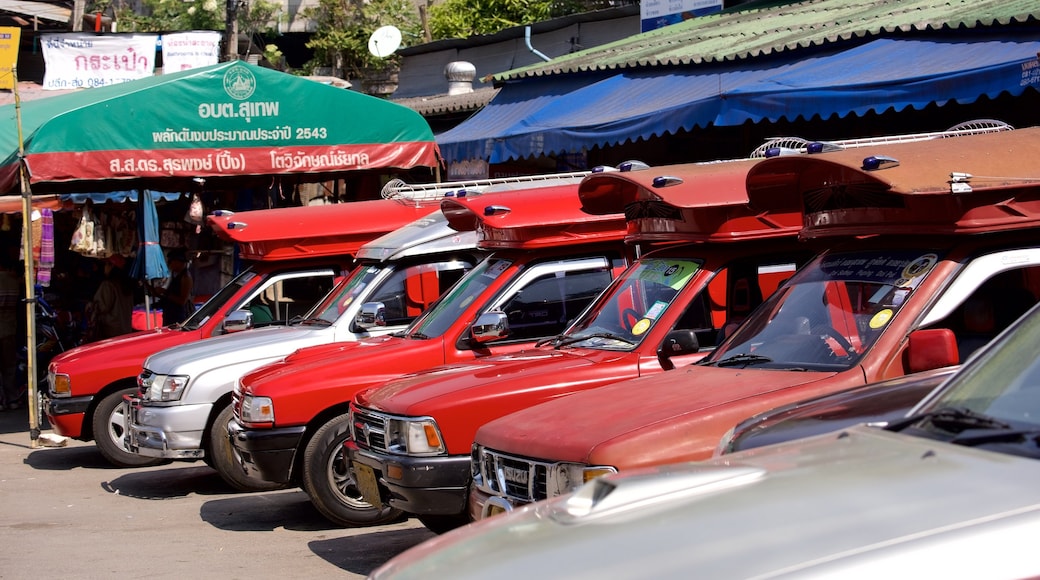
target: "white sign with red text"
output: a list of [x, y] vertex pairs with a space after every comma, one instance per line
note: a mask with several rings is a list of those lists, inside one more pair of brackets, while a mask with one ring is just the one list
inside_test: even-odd
[[162, 38], [162, 68], [163, 74], [213, 65], [219, 63], [219, 57], [221, 33], [216, 31], [194, 31], [187, 32], [164, 34]]
[[99, 35], [87, 33], [72, 33], [67, 34], [41, 34], [41, 41], [46, 68], [43, 86], [44, 90], [62, 90], [103, 86], [128, 82], [154, 75], [157, 35]]

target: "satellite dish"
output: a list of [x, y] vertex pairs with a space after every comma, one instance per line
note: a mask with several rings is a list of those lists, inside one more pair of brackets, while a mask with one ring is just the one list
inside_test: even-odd
[[394, 53], [400, 46], [402, 39], [401, 31], [396, 27], [391, 25], [381, 27], [374, 31], [368, 42], [368, 48], [371, 54], [379, 58], [384, 58]]

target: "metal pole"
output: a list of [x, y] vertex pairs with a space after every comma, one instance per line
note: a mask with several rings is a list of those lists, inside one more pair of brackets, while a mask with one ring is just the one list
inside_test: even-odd
[[37, 449], [40, 434], [38, 401], [37, 396], [37, 363], [35, 317], [35, 295], [31, 224], [32, 216], [32, 198], [27, 170], [24, 159], [24, 146], [21, 119], [20, 97], [18, 93], [18, 80], [16, 66], [12, 66], [12, 71], [14, 86], [14, 94], [19, 150], [19, 168], [23, 206], [22, 208], [23, 240], [25, 272], [25, 282], [27, 327], [27, 404], [29, 416], [31, 447]]

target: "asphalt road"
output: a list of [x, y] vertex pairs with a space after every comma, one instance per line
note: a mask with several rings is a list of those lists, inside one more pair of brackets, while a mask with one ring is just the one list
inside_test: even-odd
[[[176, 463], [147, 468], [125, 469], [111, 467], [91, 444], [69, 440], [65, 447], [32, 447], [27, 410], [0, 411], [0, 579], [56, 578], [210, 578], [233, 579], [338, 577], [359, 579], [396, 554], [433, 536], [415, 519], [377, 527], [346, 529], [329, 524], [310, 504], [305, 494], [297, 489], [258, 493], [235, 492], [202, 462]], [[44, 422], [42, 434], [51, 433]]]

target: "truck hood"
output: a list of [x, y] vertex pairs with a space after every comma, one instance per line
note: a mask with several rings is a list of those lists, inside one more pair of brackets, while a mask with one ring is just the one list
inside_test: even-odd
[[[441, 399], [452, 399], [447, 404], [478, 400], [483, 401], [500, 393], [510, 393], [537, 388], [542, 385], [561, 386], [564, 377], [581, 374], [578, 369], [590, 366], [593, 362], [581, 355], [592, 353], [584, 350], [557, 350], [547, 348], [529, 350], [472, 361], [436, 367], [407, 375], [357, 394], [356, 402], [364, 407], [400, 415], [424, 415], [433, 412]], [[467, 393], [473, 390], [480, 390], [471, 396]], [[541, 380], [542, 377], [552, 377], [551, 381]]]
[[56, 356], [52, 361], [64, 365], [82, 364], [97, 365], [100, 360], [111, 361], [113, 357], [122, 358], [125, 354], [133, 354], [141, 357], [185, 342], [198, 340], [201, 332], [174, 329], [167, 326], [153, 330], [142, 331], [90, 343], [76, 347]]
[[[265, 364], [243, 375], [241, 379], [242, 386], [250, 393], [260, 395], [267, 395], [280, 390], [283, 383], [301, 385], [312, 379], [327, 383], [331, 377], [344, 377], [344, 365], [364, 354], [357, 349], [370, 349], [375, 347], [381, 352], [387, 351], [387, 343], [408, 341], [407, 339], [387, 335], [340, 343], [318, 345], [301, 348], [279, 360]], [[389, 347], [396, 354], [396, 349]]]
[[221, 336], [169, 348], [156, 353], [145, 360], [144, 367], [158, 374], [177, 374], [196, 375], [201, 370], [207, 370], [223, 364], [288, 355], [295, 349], [321, 341], [332, 340], [332, 327], [311, 327], [295, 325], [258, 328], [243, 332]]
[[450, 569], [455, 578], [573, 577], [599, 570], [617, 578], [680, 577], [694, 570], [705, 578], [823, 577], [898, 578], [912, 570], [927, 571], [928, 577], [1036, 577], [1040, 564], [1027, 547], [1040, 525], [1040, 461], [857, 426], [848, 430], [740, 453], [706, 462], [673, 465], [595, 480], [572, 495], [532, 505], [505, 516], [497, 516], [439, 537], [395, 559], [372, 577], [392, 572], [433, 577]]
[[670, 423], [685, 423], [688, 416], [702, 416], [727, 403], [759, 395], [771, 391], [800, 386], [832, 377], [834, 373], [739, 369], [702, 366], [690, 366], [641, 378], [623, 381], [531, 407], [485, 424], [478, 432], [476, 442], [487, 447], [547, 460], [585, 462], [596, 447], [606, 442], [623, 438], [635, 445], [641, 432], [650, 432]]

